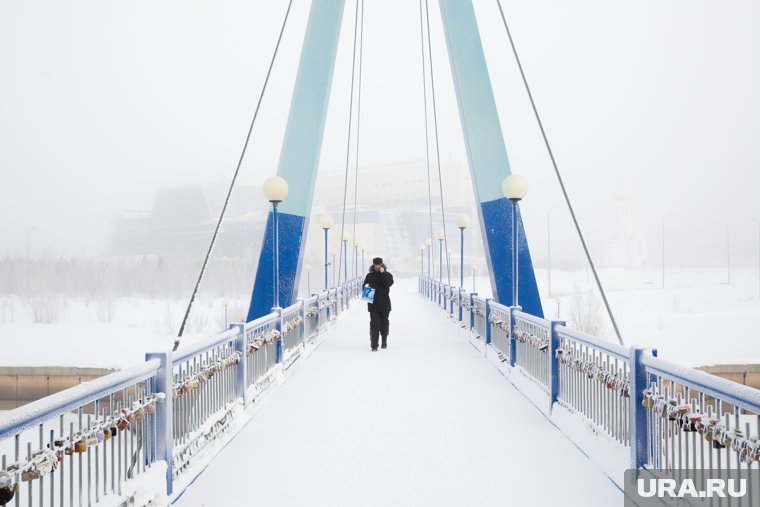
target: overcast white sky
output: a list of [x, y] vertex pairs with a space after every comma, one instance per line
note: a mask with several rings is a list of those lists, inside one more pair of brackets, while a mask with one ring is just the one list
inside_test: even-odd
[[[113, 209], [148, 209], [157, 187], [204, 182], [229, 182], [285, 10], [287, 1], [78, 1], [4, 0], [0, 5], [0, 255], [25, 253], [28, 229], [34, 228], [35, 249], [55, 254], [99, 253], [103, 251]], [[656, 237], [662, 216], [675, 214], [672, 224], [690, 239], [719, 236], [730, 219], [738, 248], [756, 256], [756, 228], [746, 218], [760, 216], [757, 194], [760, 184], [760, 3], [755, 0], [581, 1], [537, 0], [528, 2], [502, 1], [564, 177], [586, 228], [605, 229], [616, 194], [630, 195], [643, 232]], [[424, 157], [418, 3], [412, 0], [366, 0], [361, 163], [370, 165]], [[513, 171], [528, 177], [533, 188], [523, 208], [529, 234], [543, 238], [547, 208], [562, 201], [501, 25], [495, 0], [474, 0]], [[294, 9], [240, 182], [257, 183], [274, 173], [310, 1], [294, 0]], [[437, 4], [431, 0], [433, 47], [443, 156], [464, 161], [465, 157]], [[344, 164], [352, 27], [344, 24], [322, 157], [322, 169], [340, 167]], [[346, 1], [345, 21], [352, 22], [355, 2]]]

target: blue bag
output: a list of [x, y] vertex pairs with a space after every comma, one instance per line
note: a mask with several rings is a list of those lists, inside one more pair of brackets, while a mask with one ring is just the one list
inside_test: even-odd
[[361, 300], [370, 303], [374, 303], [375, 289], [369, 286], [370, 285], [364, 285]]

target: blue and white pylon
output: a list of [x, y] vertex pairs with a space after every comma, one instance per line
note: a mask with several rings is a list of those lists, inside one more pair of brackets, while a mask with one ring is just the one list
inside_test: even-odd
[[[296, 299], [295, 289], [300, 276], [308, 226], [308, 217], [311, 210], [316, 172], [319, 161], [344, 5], [344, 0], [313, 0], [310, 11], [278, 167], [277, 175], [287, 180], [290, 186], [288, 200], [279, 205], [279, 244], [280, 284], [279, 306], [287, 307]], [[274, 295], [271, 273], [273, 269], [272, 246], [272, 213], [270, 212], [267, 222], [247, 319], [251, 321], [270, 312]]]
[[[460, 117], [476, 200], [494, 300], [508, 306], [512, 306], [512, 203], [501, 194], [502, 181], [511, 171], [477, 24], [471, 0], [439, 0], [440, 8]], [[525, 312], [543, 318], [543, 312], [527, 241], [518, 207], [517, 213], [519, 273], [519, 302]]]

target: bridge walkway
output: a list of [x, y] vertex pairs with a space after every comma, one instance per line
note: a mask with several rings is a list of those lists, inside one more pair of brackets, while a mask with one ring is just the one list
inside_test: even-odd
[[367, 312], [360, 306], [347, 314], [320, 346], [261, 408], [257, 414], [175, 503], [181, 507], [253, 505], [372, 506], [510, 505], [515, 506], [563, 505], [606, 506], [622, 504], [622, 492], [483, 357], [441, 312], [416, 293], [416, 280], [399, 280], [392, 290], [393, 306], [388, 349], [370, 353]]

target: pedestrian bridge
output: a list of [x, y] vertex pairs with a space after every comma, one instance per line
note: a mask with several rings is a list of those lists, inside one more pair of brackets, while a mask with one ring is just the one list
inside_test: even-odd
[[368, 318], [359, 298], [360, 280], [356, 279], [258, 319], [171, 352], [147, 353], [145, 362], [13, 410], [0, 423], [3, 499], [14, 505], [152, 505], [172, 502], [183, 506], [271, 504], [278, 505], [617, 505], [623, 498], [623, 471], [627, 468], [758, 468], [759, 391], [661, 360], [650, 351], [625, 347], [573, 331], [560, 323], [538, 318], [425, 277], [399, 280], [391, 292], [394, 301], [388, 350], [369, 351]]

